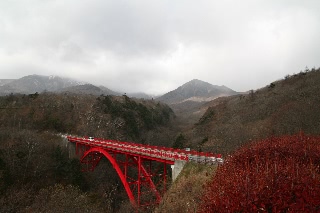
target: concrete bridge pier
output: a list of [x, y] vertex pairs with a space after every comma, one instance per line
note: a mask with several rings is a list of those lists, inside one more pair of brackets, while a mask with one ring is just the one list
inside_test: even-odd
[[182, 170], [184, 166], [186, 163], [186, 161], [176, 160], [174, 163], [174, 165], [171, 165], [172, 173], [172, 181], [173, 183], [178, 176]]

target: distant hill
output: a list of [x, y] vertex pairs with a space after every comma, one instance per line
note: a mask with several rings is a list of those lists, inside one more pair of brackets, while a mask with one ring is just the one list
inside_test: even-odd
[[71, 79], [59, 77], [60, 76], [51, 76], [33, 75], [29, 75], [18, 79], [9, 81], [8, 83], [4, 84], [0, 87], [0, 93], [2, 94], [19, 93], [26, 94], [30, 94], [38, 92], [39, 93], [44, 91], [48, 91], [53, 92], [69, 87], [84, 84], [83, 82], [79, 82]]
[[[0, 95], [7, 95], [12, 93], [14, 94], [18, 93], [23, 94], [33, 94], [37, 92], [40, 93], [45, 91], [50, 92], [55, 92], [59, 93], [62, 92], [66, 92], [78, 94], [106, 95], [113, 95], [120, 96], [124, 94], [110, 89], [104, 86], [98, 86], [84, 82], [80, 82], [72, 79], [55, 76], [29, 75], [18, 79], [0, 79]], [[142, 93], [128, 93], [127, 96], [142, 99], [151, 99], [156, 97], [140, 92]]]
[[139, 93], [128, 93], [127, 95], [128, 97], [132, 97], [140, 99], [145, 99], [149, 100], [154, 99], [160, 96], [155, 96], [151, 95], [141, 92]]
[[11, 82], [15, 80], [16, 79], [0, 79], [0, 86], [2, 86]]
[[243, 94], [227, 97], [222, 97], [214, 100], [200, 107], [205, 112], [202, 116], [190, 131], [185, 133], [188, 137], [189, 145], [194, 148], [199, 147], [204, 151], [208, 151], [224, 153], [229, 153], [242, 145], [251, 141], [264, 139], [273, 136], [277, 136], [289, 134], [295, 134], [302, 131], [307, 134], [316, 135], [320, 135], [320, 69], [312, 69], [290, 76], [286, 76], [285, 79], [273, 82], [263, 88]]
[[57, 76], [28, 75], [19, 79], [0, 79], [0, 95], [5, 95], [13, 93], [28, 94], [33, 94], [37, 92], [40, 93], [45, 91], [50, 92], [68, 92], [77, 94], [108, 95], [122, 95], [119, 93], [111, 90], [103, 86], [98, 87], [84, 82], [80, 82], [69, 78], [65, 78]]
[[178, 104], [187, 101], [201, 102], [206, 101], [204, 102], [210, 101], [216, 98], [224, 96], [228, 96], [233, 95], [238, 93], [229, 88], [225, 86], [221, 86], [213, 85], [212, 84], [199, 80], [195, 79], [186, 83], [174, 90], [165, 94], [157, 99], [158, 100], [165, 103], [170, 104]]
[[103, 86], [99, 86], [99, 87], [103, 92], [104, 95], [118, 95], [116, 96], [123, 95], [121, 93], [114, 91], [108, 88]]
[[120, 95], [120, 93], [115, 92], [107, 88], [102, 86], [98, 87], [91, 84], [83, 84], [85, 85], [80, 85], [68, 87], [61, 89], [58, 91], [57, 92], [71, 93], [78, 94], [89, 94], [98, 96], [101, 95]]

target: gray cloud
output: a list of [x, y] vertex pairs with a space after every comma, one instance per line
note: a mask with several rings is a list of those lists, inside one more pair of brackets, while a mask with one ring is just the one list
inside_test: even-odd
[[18, 78], [29, 74], [60, 75], [109, 87], [110, 89], [128, 92], [136, 92], [141, 91], [158, 94], [170, 91], [184, 83], [195, 78], [219, 85], [224, 85], [239, 91], [259, 88], [273, 81], [308, 67], [320, 67], [320, 13], [319, 15], [320, 3], [315, 0], [304, 1], [292, 0], [263, 0], [259, 1], [249, 0], [238, 1], [234, 0], [222, 1], [202, 0], [198, 1], [164, 0], [149, 1], [145, 0], [122, 0], [118, 1], [104, 0], [81, 1], [69, 0], [44, 1], [37, 0], [23, 1], [0, 1], [0, 78]]

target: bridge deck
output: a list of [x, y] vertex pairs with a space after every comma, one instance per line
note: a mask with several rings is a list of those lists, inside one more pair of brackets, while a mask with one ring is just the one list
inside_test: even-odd
[[154, 146], [129, 142], [124, 142], [113, 140], [109, 140], [98, 138], [92, 139], [79, 137], [67, 136], [67, 138], [70, 142], [83, 144], [88, 146], [95, 147], [99, 147], [120, 153], [135, 155], [144, 157], [144, 158], [158, 161], [165, 162], [169, 164], [174, 164], [174, 161], [178, 160], [185, 161], [194, 161], [200, 163], [214, 164], [215, 163], [222, 163], [223, 161], [220, 154], [215, 154], [207, 152], [188, 151], [186, 150], [170, 148], [166, 147]]

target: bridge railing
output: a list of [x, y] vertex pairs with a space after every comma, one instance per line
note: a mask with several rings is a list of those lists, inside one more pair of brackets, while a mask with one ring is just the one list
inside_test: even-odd
[[99, 138], [91, 139], [85, 137], [83, 138], [79, 137], [67, 136], [67, 139], [71, 142], [75, 142], [85, 144], [89, 146], [94, 146], [107, 148], [124, 152], [137, 154], [150, 157], [155, 158], [163, 159], [171, 161], [179, 160], [186, 161], [194, 161], [200, 163], [207, 163], [211, 164], [218, 163], [223, 163], [223, 159], [222, 159], [220, 154], [215, 154], [207, 152], [199, 152], [192, 150], [190, 151], [179, 149], [149, 145], [113, 140], [108, 140]]

